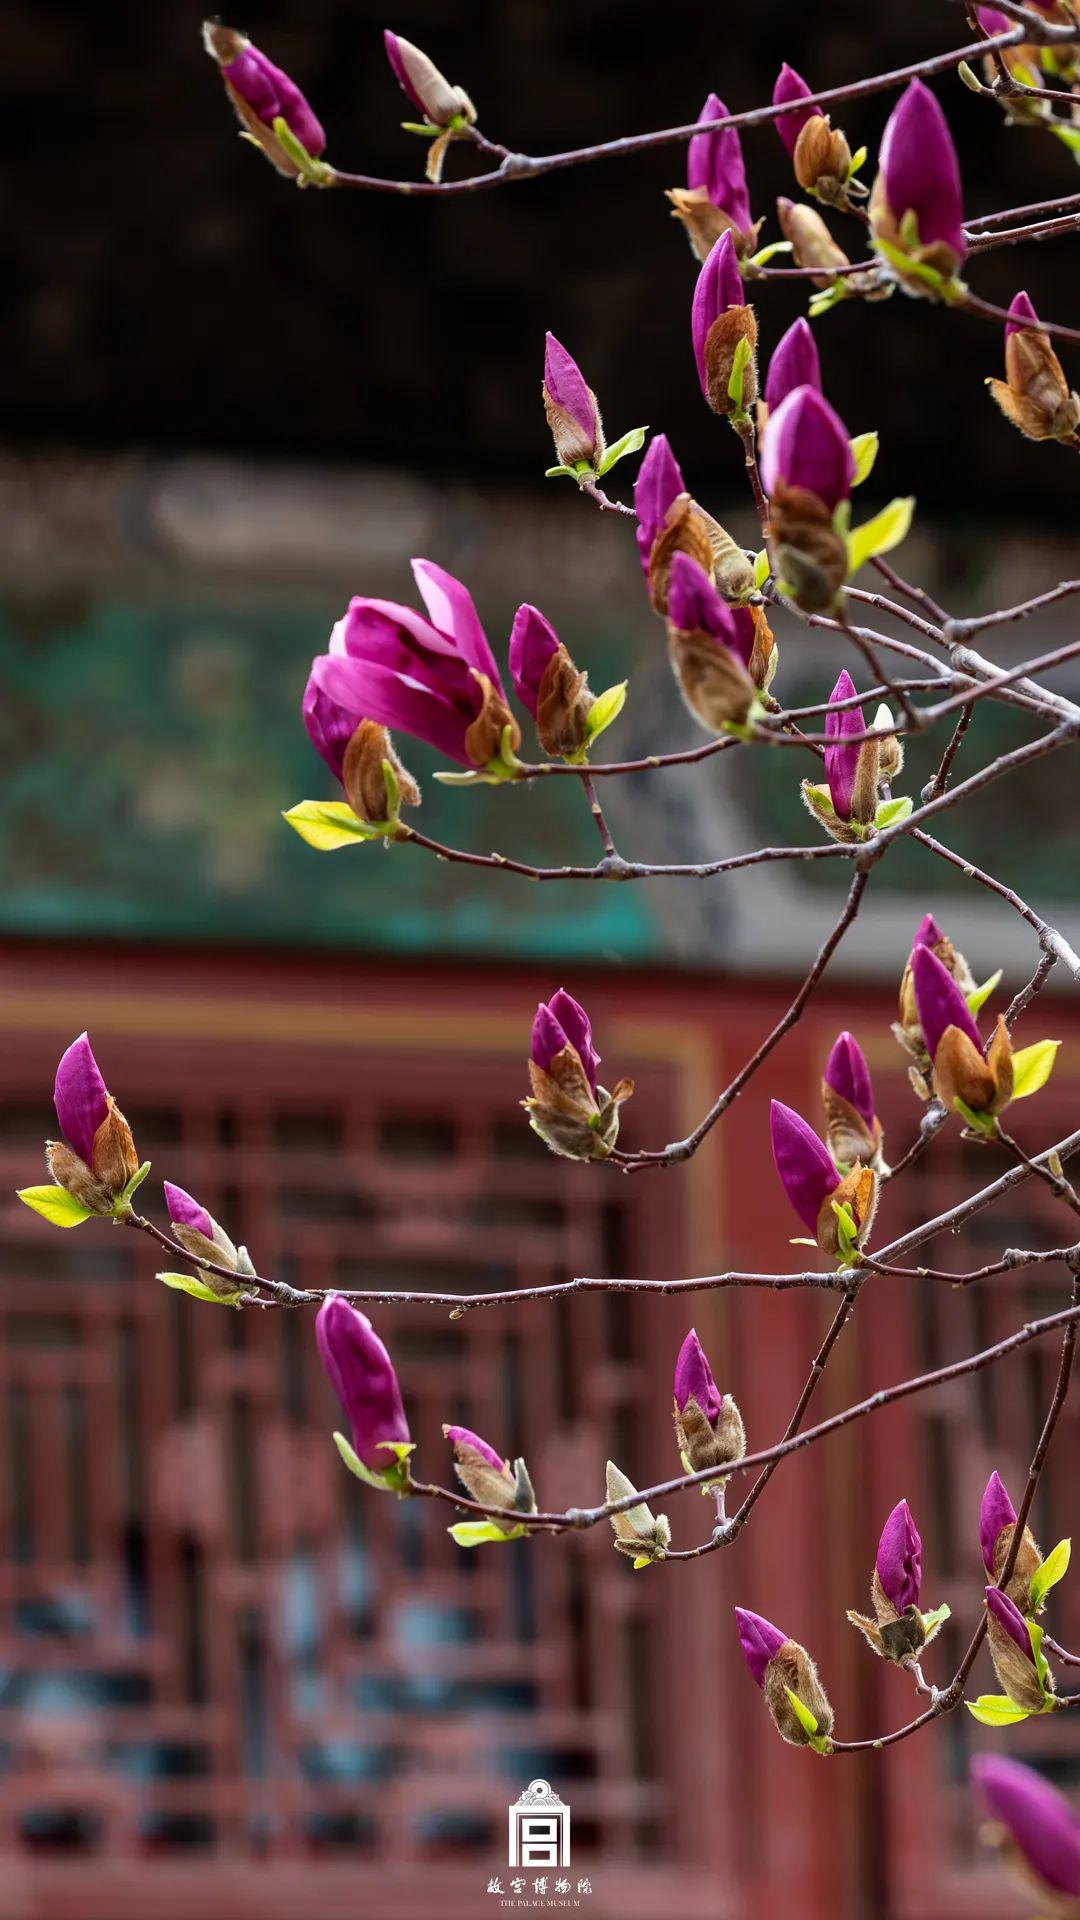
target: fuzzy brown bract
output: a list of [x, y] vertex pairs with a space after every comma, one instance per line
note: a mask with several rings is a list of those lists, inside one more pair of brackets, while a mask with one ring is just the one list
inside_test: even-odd
[[[987, 1641], [996, 1674], [1004, 1691], [1015, 1704], [1031, 1714], [1041, 1712], [1045, 1706], [1045, 1696], [1033, 1661], [1016, 1643], [994, 1614], [987, 1611]], [[1053, 1677], [1047, 1672], [1046, 1687], [1053, 1690]]]
[[984, 1059], [966, 1033], [954, 1026], [947, 1027], [938, 1044], [934, 1062], [934, 1084], [938, 1097], [951, 1108], [957, 1099], [974, 1112], [997, 1116], [1013, 1096], [1013, 1058], [1011, 1042], [1003, 1017], [999, 1015], [994, 1034]]
[[384, 823], [392, 812], [391, 797], [387, 788], [384, 762], [389, 762], [396, 777], [399, 803], [413, 806], [420, 805], [420, 789], [398, 757], [386, 729], [371, 720], [362, 720], [347, 745], [342, 768], [342, 785], [350, 805], [360, 819], [369, 823]]
[[[722, 416], [750, 410], [757, 398], [757, 376], [756, 353], [757, 331], [756, 316], [752, 305], [730, 306], [712, 322], [705, 339], [704, 356], [708, 405]], [[743, 339], [749, 344], [750, 354], [743, 371], [741, 407], [737, 408], [729, 390], [736, 350]]]
[[801, 128], [793, 153], [794, 172], [799, 185], [804, 191], [813, 192], [827, 204], [843, 204], [847, 198], [852, 155], [846, 137], [840, 129], [833, 130], [828, 117], [816, 113]]
[[[1030, 1611], [1030, 1582], [1044, 1559], [1030, 1528], [1025, 1525], [1012, 1573], [1004, 1590], [1024, 1614]], [[993, 1552], [993, 1579], [998, 1584], [1010, 1550], [1015, 1528], [1010, 1524], [1002, 1528], [995, 1542]]]
[[666, 191], [666, 196], [672, 204], [672, 215], [682, 224], [695, 258], [703, 264], [725, 231], [730, 231], [736, 254], [740, 260], [747, 260], [755, 250], [761, 222], [756, 222], [747, 230], [740, 229], [723, 209], [713, 204], [705, 188], [674, 188]]
[[675, 1408], [676, 1439], [681, 1453], [685, 1454], [693, 1472], [707, 1471], [715, 1467], [729, 1467], [744, 1456], [746, 1445], [745, 1429], [739, 1409], [729, 1395], [724, 1395], [715, 1425], [711, 1423], [695, 1398], [691, 1395], [683, 1409]]
[[809, 1745], [810, 1736], [794, 1712], [786, 1692], [788, 1687], [817, 1720], [819, 1736], [827, 1737], [831, 1733], [833, 1722], [832, 1708], [821, 1684], [814, 1661], [799, 1643], [787, 1640], [769, 1660], [765, 1672], [764, 1689], [767, 1705], [778, 1731], [786, 1742], [795, 1745]]
[[589, 432], [576, 417], [560, 405], [550, 394], [545, 383], [542, 390], [546, 417], [560, 464], [572, 468], [584, 461], [594, 468], [602, 461], [605, 451], [605, 441], [599, 407], [594, 393], [589, 389], [594, 411], [593, 431]]
[[95, 1176], [85, 1162], [63, 1142], [45, 1141], [45, 1155], [48, 1169], [53, 1180], [93, 1213], [107, 1215], [113, 1211], [113, 1196]]
[[880, 1161], [882, 1137], [880, 1122], [875, 1115], [872, 1128], [868, 1126], [861, 1113], [823, 1078], [821, 1085], [822, 1098], [826, 1121], [826, 1142], [833, 1157], [840, 1165], [850, 1165], [857, 1161], [869, 1166]]
[[483, 702], [480, 712], [467, 729], [465, 735], [465, 746], [470, 760], [474, 766], [482, 768], [501, 755], [505, 731], [509, 727], [509, 744], [512, 751], [516, 752], [521, 743], [520, 727], [500, 694], [486, 675], [473, 667], [472, 672], [482, 691]]
[[554, 1057], [547, 1072], [530, 1059], [528, 1066], [533, 1095], [523, 1103], [530, 1117], [530, 1124], [552, 1150], [563, 1157], [583, 1160], [606, 1159], [618, 1139], [619, 1108], [634, 1092], [633, 1080], [622, 1078], [609, 1094], [602, 1086], [595, 1096], [576, 1050], [568, 1044]]
[[862, 1166], [857, 1160], [835, 1189], [823, 1201], [818, 1217], [817, 1244], [822, 1252], [834, 1257], [840, 1255], [839, 1225], [833, 1205], [848, 1204], [854, 1221], [859, 1246], [863, 1245], [871, 1230], [878, 1201], [878, 1179], [872, 1168]]
[[790, 487], [779, 481], [769, 502], [768, 546], [774, 573], [804, 612], [824, 612], [832, 606], [847, 574], [848, 559], [846, 543], [834, 529], [831, 512], [815, 493], [800, 487]]
[[1077, 431], [1080, 421], [1080, 395], [1070, 390], [1060, 362], [1045, 332], [1024, 326], [1010, 333], [1005, 344], [1006, 382], [991, 378], [986, 382], [1001, 411], [1026, 437], [1036, 441], [1051, 439], [1072, 445], [1078, 444]]
[[668, 621], [669, 656], [676, 681], [688, 710], [709, 732], [720, 733], [728, 723], [741, 724], [745, 722], [756, 693], [754, 682], [735, 654], [721, 641], [705, 631], [683, 632]]
[[571, 755], [579, 751], [588, 741], [588, 715], [594, 703], [594, 697], [588, 687], [586, 674], [578, 670], [562, 643], [545, 666], [537, 693], [536, 722], [538, 738], [546, 752], [554, 756]]
[[723, 531], [685, 492], [674, 500], [653, 542], [649, 558], [649, 582], [651, 603], [656, 612], [666, 615], [671, 566], [676, 552], [686, 553], [712, 581], [714, 575], [715, 553], [714, 533]]

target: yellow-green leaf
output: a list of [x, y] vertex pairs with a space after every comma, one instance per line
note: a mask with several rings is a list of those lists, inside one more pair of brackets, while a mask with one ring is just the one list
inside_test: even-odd
[[763, 548], [755, 555], [753, 574], [755, 588], [760, 589], [768, 578], [771, 569], [769, 556], [767, 550]]
[[870, 520], [852, 531], [847, 538], [848, 562], [848, 578], [852, 578], [869, 559], [891, 550], [900, 544], [908, 533], [914, 513], [915, 502], [913, 497], [896, 498]]
[[1026, 1098], [1038, 1091], [1046, 1084], [1054, 1065], [1057, 1051], [1061, 1042], [1045, 1040], [1016, 1052], [1013, 1057], [1013, 1100]]
[[735, 412], [741, 415], [743, 408], [744, 374], [751, 355], [750, 341], [743, 335], [738, 341], [734, 352], [731, 371], [728, 384], [728, 396], [732, 400]]
[[1027, 1711], [1019, 1707], [1006, 1695], [982, 1695], [974, 1702], [964, 1701], [971, 1716], [982, 1724], [993, 1727], [1015, 1724], [1029, 1717]]
[[1046, 1593], [1061, 1580], [1068, 1568], [1071, 1555], [1071, 1538], [1065, 1538], [1059, 1542], [1038, 1568], [1030, 1583], [1030, 1606], [1033, 1611], [1039, 1606]]
[[902, 796], [879, 803], [874, 822], [875, 831], [880, 831], [909, 817], [913, 809], [913, 800], [908, 796]]
[[347, 803], [304, 800], [285, 812], [282, 816], [307, 843], [318, 850], [334, 850], [356, 842], [380, 837], [372, 827], [360, 820]]
[[156, 1275], [157, 1279], [168, 1287], [185, 1293], [195, 1299], [214, 1304], [225, 1305], [233, 1304], [241, 1298], [242, 1288], [223, 1294], [215, 1292], [211, 1286], [191, 1275], [180, 1273], [163, 1272]]
[[791, 1688], [785, 1686], [785, 1692], [794, 1713], [804, 1731], [811, 1737], [818, 1733], [819, 1721]]
[[610, 687], [597, 696], [589, 712], [586, 723], [589, 743], [593, 741], [614, 722], [621, 712], [625, 703], [628, 683], [624, 681]]
[[1002, 969], [998, 969], [988, 980], [967, 995], [967, 1002], [970, 1012], [976, 1016], [998, 985], [1002, 977]]
[[850, 443], [852, 453], [855, 463], [855, 474], [852, 482], [853, 486], [861, 485], [869, 475], [875, 463], [880, 445], [879, 435], [875, 430], [853, 437]]
[[333, 1435], [334, 1442], [343, 1461], [351, 1473], [368, 1485], [379, 1490], [397, 1491], [396, 1469], [386, 1474], [376, 1473], [362, 1463], [347, 1438], [336, 1430]]
[[486, 1543], [504, 1543], [509, 1540], [523, 1537], [526, 1530], [522, 1525], [512, 1528], [509, 1533], [504, 1533], [496, 1524], [489, 1520], [464, 1521], [453, 1524], [448, 1530], [456, 1544], [464, 1548], [471, 1548]]
[[65, 1189], [57, 1185], [47, 1184], [18, 1190], [17, 1197], [31, 1209], [53, 1224], [63, 1228], [71, 1228], [94, 1216], [94, 1210], [86, 1207]]
[[617, 462], [629, 454], [639, 451], [644, 444], [647, 427], [638, 427], [627, 432], [608, 448], [598, 469], [599, 478], [605, 476]]

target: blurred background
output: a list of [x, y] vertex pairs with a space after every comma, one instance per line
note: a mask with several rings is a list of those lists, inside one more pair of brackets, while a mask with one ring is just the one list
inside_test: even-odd
[[[239, 138], [191, 9], [165, 0], [155, 8], [1, 5], [3, 118], [23, 166], [0, 183], [9, 329], [0, 371], [0, 767], [0, 1190], [35, 1180], [56, 1057], [84, 1026], [155, 1170], [197, 1193], [268, 1271], [304, 1284], [484, 1288], [585, 1274], [669, 1275], [791, 1263], [766, 1142], [770, 1092], [815, 1116], [820, 1067], [839, 1027], [853, 1028], [872, 1062], [889, 1154], [903, 1151], [919, 1118], [888, 1023], [914, 926], [930, 906], [983, 979], [1000, 964], [1012, 993], [1039, 958], [1027, 928], [914, 845], [892, 852], [810, 1012], [690, 1166], [628, 1182], [545, 1156], [518, 1110], [534, 1002], [562, 983], [588, 1003], [608, 1070], [638, 1079], [625, 1137], [653, 1147], [688, 1130], [780, 1014], [840, 904], [836, 865], [774, 866], [712, 882], [560, 890], [437, 864], [407, 848], [315, 855], [281, 824], [281, 809], [331, 790], [298, 718], [306, 671], [352, 592], [413, 599], [409, 557], [426, 554], [468, 582], [498, 655], [520, 601], [539, 603], [597, 687], [631, 678], [611, 756], [693, 746], [626, 526], [542, 474], [553, 458], [539, 398], [545, 328], [562, 338], [599, 394], [610, 438], [642, 422], [667, 433], [695, 495], [743, 541], [756, 544], [735, 442], [701, 405], [688, 338], [694, 264], [662, 194], [685, 177], [681, 146], [446, 202], [291, 190]], [[927, 1666], [946, 1677], [981, 1602], [976, 1505], [992, 1466], [1018, 1494], [1055, 1363], [1049, 1347], [871, 1421], [786, 1464], [735, 1551], [642, 1579], [600, 1535], [462, 1554], [435, 1512], [366, 1495], [340, 1470], [307, 1316], [200, 1308], [154, 1284], [150, 1254], [91, 1225], [69, 1240], [4, 1200], [0, 1622], [0, 1920], [270, 1915], [474, 1916], [508, 1892], [506, 1807], [540, 1777], [571, 1806], [574, 1896], [593, 1915], [652, 1920], [679, 1904], [704, 1916], [1006, 1916], [1015, 1902], [979, 1848], [964, 1775], [976, 1728], [962, 1716], [880, 1758], [821, 1768], [779, 1744], [736, 1651], [730, 1606], [748, 1604], [815, 1648], [845, 1736], [883, 1732], [916, 1709], [907, 1685], [851, 1638], [882, 1521], [906, 1495], [924, 1532], [924, 1595], [957, 1616]], [[776, 0], [722, 19], [690, 4], [411, 1], [392, 23], [469, 90], [488, 135], [534, 153], [692, 119], [711, 88], [734, 110], [766, 101], [782, 58], [824, 87], [962, 43], [963, 13], [930, 0], [896, 11]], [[1076, 572], [1077, 460], [1018, 438], [981, 387], [1002, 365], [996, 327], [899, 298], [817, 323], [827, 390], [854, 433], [877, 427], [883, 447], [857, 517], [912, 491], [919, 511], [900, 563], [958, 615], [1016, 602]], [[688, 1308], [608, 1296], [449, 1320], [436, 1310], [375, 1312], [399, 1363], [426, 1474], [449, 1475], [440, 1422], [461, 1419], [528, 1461], [545, 1506], [597, 1500], [608, 1454], [643, 1484], [676, 1469], [666, 1394]], [[423, 163], [368, 0], [271, 3], [239, 25], [305, 88], [340, 166], [417, 178]], [[792, 756], [738, 755], [609, 785], [604, 804], [627, 855], [692, 861], [809, 835]], [[888, 1280], [862, 1305], [815, 1402], [822, 1410], [996, 1338], [1063, 1297], [1053, 1268], [960, 1295]], [[1080, 938], [1064, 761], [1051, 758], [947, 819], [945, 836]], [[703, 1294], [693, 1308], [721, 1386], [736, 1392], [754, 1445], [781, 1433], [829, 1317], [820, 1300]], [[517, 792], [442, 790], [410, 742], [429, 834], [546, 863], [593, 859], [596, 836], [573, 781]], [[1073, 190], [1074, 161], [1044, 135], [1012, 129], [949, 74], [936, 83], [958, 142], [971, 215]], [[881, 1231], [900, 1232], [1001, 1170], [994, 1155], [946, 1137], [886, 1199]], [[1024, 285], [1040, 312], [1069, 319], [1070, 255], [1061, 242], [980, 255], [971, 284], [1000, 304]], [[1061, 1239], [1041, 1196], [1022, 1190], [932, 1257], [959, 1270], [1007, 1246]], [[1067, 1039], [1056, 1079], [1020, 1132], [1030, 1147], [1066, 1131], [1075, 1108], [1076, 1018], [1057, 1000], [1029, 1020]], [[845, 655], [781, 617], [779, 690], [788, 704], [825, 698]], [[744, 137], [754, 210], [776, 238], [775, 195], [792, 190], [784, 146], [768, 126]], [[1077, 1426], [1066, 1414], [1035, 1517], [1044, 1544], [1069, 1531]], [[1080, 1772], [1078, 1733], [1052, 1720], [1009, 1736], [1062, 1784]], [[957, 768], [1031, 736], [1025, 717], [984, 704]], [[756, 301], [766, 353], [805, 303], [798, 287], [774, 281]], [[893, 96], [880, 94], [835, 116], [873, 154]], [[1018, 636], [1030, 652], [1072, 637], [1067, 601]], [[902, 789], [918, 794], [945, 740], [913, 749]], [[708, 1532], [687, 1495], [670, 1506], [678, 1545]], [[1017, 658], [1014, 628], [986, 637], [995, 661]], [[632, 460], [609, 486], [629, 498]]]

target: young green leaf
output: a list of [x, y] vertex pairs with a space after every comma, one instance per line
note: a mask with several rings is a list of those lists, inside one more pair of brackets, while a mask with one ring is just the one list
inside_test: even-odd
[[753, 569], [754, 587], [760, 590], [769, 576], [771, 568], [767, 549], [763, 549], [756, 554]]
[[242, 1289], [220, 1294], [214, 1291], [212, 1287], [192, 1275], [177, 1273], [162, 1272], [157, 1274], [156, 1278], [168, 1287], [185, 1293], [195, 1299], [214, 1304], [229, 1305], [236, 1303], [241, 1297]]
[[598, 695], [588, 715], [586, 723], [589, 744], [594, 740], [614, 722], [621, 712], [625, 703], [628, 682], [624, 681], [613, 686]]
[[50, 1223], [63, 1228], [71, 1228], [94, 1216], [93, 1209], [87, 1208], [63, 1187], [49, 1184], [18, 1190], [17, 1197], [32, 1210], [38, 1213]]
[[819, 1723], [816, 1717], [791, 1688], [785, 1686], [785, 1691], [793, 1712], [804, 1731], [810, 1736], [817, 1735], [819, 1728]]
[[1039, 1607], [1047, 1592], [1061, 1580], [1069, 1566], [1071, 1554], [1071, 1538], [1065, 1538], [1058, 1543], [1036, 1571], [1030, 1583], [1030, 1606], [1033, 1611]]
[[908, 795], [881, 802], [877, 809], [874, 822], [875, 830], [881, 830], [908, 818], [913, 809], [913, 801]]
[[989, 979], [966, 996], [969, 1009], [973, 1016], [977, 1015], [999, 983], [1002, 977], [1002, 969], [998, 969]]
[[993, 1137], [997, 1133], [998, 1125], [996, 1117], [989, 1113], [973, 1111], [957, 1094], [953, 1100], [953, 1105], [971, 1131], [987, 1138]]
[[283, 817], [307, 843], [318, 850], [334, 850], [356, 842], [380, 837], [375, 828], [360, 820], [346, 802], [322, 802], [306, 799], [283, 813]]
[[880, 441], [877, 431], [869, 431], [851, 439], [850, 445], [855, 464], [855, 474], [852, 482], [853, 486], [861, 485], [873, 469], [879, 449]]
[[395, 1491], [398, 1487], [397, 1469], [392, 1469], [385, 1474], [376, 1473], [362, 1463], [347, 1438], [336, 1430], [333, 1435], [334, 1442], [343, 1461], [351, 1473], [368, 1485], [379, 1490]]
[[793, 250], [791, 243], [787, 241], [777, 241], [768, 244], [756, 252], [752, 257], [752, 264], [759, 267], [767, 265], [775, 256], [784, 253], [789, 253]]
[[901, 543], [909, 531], [914, 512], [915, 502], [913, 497], [896, 498], [870, 520], [847, 535], [848, 565], [848, 578], [852, 578], [868, 560], [891, 550]]
[[1006, 1726], [1015, 1724], [1029, 1717], [1026, 1710], [1017, 1706], [1007, 1695], [982, 1695], [974, 1702], [964, 1701], [969, 1713], [981, 1724], [992, 1727]]
[[742, 414], [744, 410], [743, 403], [744, 373], [751, 356], [751, 348], [749, 340], [743, 335], [738, 341], [734, 352], [731, 371], [728, 384], [728, 396], [732, 400], [735, 413]]
[[1040, 1090], [1046, 1083], [1054, 1066], [1056, 1054], [1061, 1042], [1045, 1040], [1016, 1052], [1013, 1057], [1013, 1100], [1025, 1098]]
[[505, 1533], [490, 1520], [456, 1522], [448, 1530], [456, 1544], [464, 1548], [471, 1548], [486, 1543], [504, 1543], [524, 1536], [526, 1529], [522, 1526], [518, 1526]]
[[941, 1627], [951, 1616], [951, 1608], [947, 1603], [942, 1605], [922, 1615], [925, 1638], [924, 1644], [929, 1642], [937, 1633]]
[[638, 427], [627, 432], [608, 448], [598, 470], [599, 477], [605, 476], [619, 460], [632, 453], [640, 451], [644, 443], [648, 427]]

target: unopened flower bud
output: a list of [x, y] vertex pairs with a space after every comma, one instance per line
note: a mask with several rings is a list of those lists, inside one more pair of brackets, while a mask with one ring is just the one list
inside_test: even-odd
[[[911, 1074], [913, 1083], [924, 1099], [929, 1099], [929, 1088], [925, 1083], [931, 1064], [920, 1024], [915, 995], [911, 960], [909, 956], [902, 978], [899, 995], [899, 1020], [893, 1027], [893, 1033], [912, 1060]], [[965, 958], [940, 930], [932, 915], [926, 914], [920, 924], [913, 943], [912, 953], [920, 946], [929, 946], [956, 982], [965, 997], [975, 990], [975, 983]]]
[[933, 275], [950, 282], [962, 264], [966, 249], [959, 164], [946, 119], [937, 98], [920, 79], [910, 83], [888, 120], [879, 153], [879, 168], [870, 200], [871, 229], [882, 247], [887, 266], [909, 293], [932, 296], [938, 289]]
[[440, 129], [440, 134], [431, 144], [426, 170], [428, 181], [438, 183], [446, 150], [451, 140], [464, 128], [475, 122], [476, 111], [467, 93], [462, 88], [451, 85], [426, 54], [410, 42], [387, 29], [384, 33], [384, 43], [389, 63], [402, 89], [430, 126]]
[[606, 1159], [617, 1141], [620, 1106], [634, 1092], [633, 1080], [621, 1079], [610, 1093], [597, 1081], [600, 1058], [593, 1044], [591, 1026], [584, 1009], [562, 988], [548, 1002], [540, 1004], [533, 1024], [529, 1065], [532, 1096], [522, 1103], [529, 1115], [530, 1124], [554, 1153], [579, 1160]]
[[750, 655], [744, 643], [754, 640], [752, 621], [748, 634], [695, 561], [683, 553], [673, 555], [668, 592], [668, 647], [673, 671], [688, 710], [705, 728], [718, 733], [730, 724], [744, 724], [757, 692], [748, 668]]
[[[743, 257], [753, 253], [760, 224], [752, 221], [743, 157], [738, 132], [731, 126], [714, 132], [700, 132], [690, 139], [687, 160], [687, 188], [667, 190], [674, 214], [683, 224], [695, 256], [703, 263], [723, 233], [730, 231], [737, 255]], [[699, 121], [727, 119], [728, 110], [715, 94], [710, 94], [698, 116]]]
[[920, 944], [912, 952], [911, 963], [915, 1001], [926, 1050], [933, 1064], [934, 1086], [939, 1098], [950, 1108], [959, 1100], [964, 1108], [977, 1115], [996, 1116], [1011, 1100], [1013, 1087], [1013, 1056], [1010, 1035], [1001, 1015], [984, 1058], [981, 1038], [963, 992], [930, 946]]
[[[998, 1473], [993, 1471], [982, 1496], [979, 1519], [980, 1548], [987, 1573], [995, 1583], [999, 1580], [1011, 1549], [1017, 1516], [1010, 1498]], [[1025, 1614], [1029, 1612], [1031, 1580], [1044, 1559], [1030, 1528], [1025, 1526], [1011, 1576], [1004, 1590], [1008, 1596]]]
[[404, 1482], [407, 1476], [395, 1448], [409, 1444], [409, 1433], [397, 1377], [387, 1350], [367, 1317], [338, 1294], [325, 1300], [316, 1317], [316, 1338], [321, 1362], [348, 1420], [353, 1450], [358, 1460], [370, 1472]]
[[929, 1630], [919, 1610], [921, 1575], [921, 1540], [906, 1501], [901, 1500], [889, 1515], [880, 1539], [871, 1582], [872, 1620], [850, 1609], [846, 1618], [862, 1632], [872, 1648], [882, 1657], [902, 1665], [913, 1661], [940, 1629], [942, 1616], [932, 1622]]
[[676, 1362], [674, 1378], [675, 1429], [678, 1446], [689, 1471], [697, 1472], [717, 1467], [729, 1467], [742, 1458], [746, 1448], [745, 1430], [739, 1409], [730, 1395], [721, 1395], [716, 1386], [708, 1361], [695, 1329], [691, 1329], [684, 1340]]
[[882, 1128], [874, 1109], [874, 1096], [870, 1073], [864, 1054], [851, 1033], [846, 1031], [839, 1035], [829, 1054], [822, 1081], [822, 1097], [826, 1119], [826, 1139], [832, 1157], [841, 1165], [849, 1165], [858, 1160], [881, 1171]]
[[856, 468], [846, 428], [820, 391], [807, 384], [789, 392], [766, 422], [762, 440], [761, 465], [762, 484], [769, 497], [769, 542], [774, 571], [804, 611], [822, 611], [831, 606], [847, 575], [848, 559], [846, 543], [834, 525], [834, 513], [841, 500], [849, 498]]
[[1038, 441], [1051, 439], [1075, 446], [1080, 418], [1080, 395], [1069, 389], [1061, 364], [1046, 333], [1041, 328], [1027, 292], [1016, 294], [1009, 308], [1010, 319], [1005, 328], [1005, 356], [1006, 380], [988, 379], [987, 384], [1002, 413], [1028, 438]]
[[[807, 123], [819, 114], [816, 106], [792, 110], [774, 119], [775, 128], [789, 155], [793, 157], [800, 134]], [[786, 62], [782, 66], [773, 90], [773, 104], [778, 105], [811, 98], [811, 90], [801, 75]]]
[[850, 194], [849, 179], [852, 157], [848, 142], [842, 130], [832, 128], [828, 117], [816, 113], [803, 125], [793, 153], [793, 164], [797, 182], [804, 191], [813, 193], [826, 204], [845, 205]]
[[[443, 1434], [453, 1445], [455, 1470], [460, 1481], [472, 1498], [483, 1506], [512, 1508], [518, 1513], [535, 1511], [535, 1500], [524, 1462], [519, 1460], [514, 1468], [477, 1434], [465, 1427], [443, 1424]], [[493, 1521], [508, 1536], [515, 1530], [516, 1522], [509, 1519], [505, 1524]]]
[[787, 396], [798, 387], [809, 386], [821, 390], [821, 371], [817, 346], [808, 322], [801, 315], [783, 335], [770, 359], [764, 387], [764, 402], [769, 412], [774, 411]]
[[208, 1262], [227, 1267], [234, 1273], [243, 1273], [251, 1266], [242, 1249], [238, 1249], [212, 1215], [188, 1193], [171, 1182], [165, 1181], [163, 1188], [174, 1239], [183, 1247], [199, 1268], [199, 1277], [213, 1292], [228, 1295], [236, 1290], [228, 1281], [206, 1269], [202, 1263]]
[[1005, 1855], [1024, 1894], [1037, 1900], [1040, 1912], [1071, 1920], [1080, 1912], [1080, 1826], [1066, 1797], [1031, 1768], [994, 1752], [977, 1755], [971, 1763], [971, 1776], [993, 1820], [997, 1823]]
[[833, 238], [820, 214], [814, 209], [782, 197], [777, 199], [777, 213], [782, 232], [792, 247], [792, 258], [798, 267], [821, 269], [821, 277], [814, 280], [813, 284], [823, 289], [831, 288], [835, 275], [827, 270], [845, 268], [850, 265], [849, 257]]
[[550, 331], [546, 336], [543, 400], [558, 459], [563, 466], [573, 469], [583, 462], [595, 471], [603, 459], [605, 444], [601, 415], [595, 395], [588, 386], [577, 363]]
[[1054, 1682], [1049, 1670], [1040, 1678], [1026, 1618], [1006, 1592], [994, 1585], [985, 1589], [987, 1612], [987, 1641], [997, 1676], [1008, 1698], [1028, 1713], [1037, 1713], [1046, 1710], [1048, 1692], [1052, 1697]]
[[567, 650], [544, 615], [535, 607], [525, 603], [517, 610], [509, 642], [510, 675], [519, 698], [536, 722], [538, 738], [545, 751], [554, 756], [575, 756], [588, 741], [588, 716], [595, 702], [584, 673], [577, 670]]
[[821, 1251], [834, 1257], [842, 1253], [836, 1207], [849, 1210], [857, 1245], [863, 1245], [871, 1229], [877, 1202], [877, 1179], [874, 1171], [856, 1161], [843, 1178], [822, 1142], [800, 1115], [775, 1099], [771, 1104], [771, 1141], [775, 1167], [790, 1202]]
[[[691, 322], [694, 352], [702, 393], [713, 411], [726, 416], [749, 411], [757, 397], [756, 339], [757, 325], [753, 307], [746, 303], [734, 245], [730, 233], [722, 234], [699, 273], [693, 300]], [[744, 340], [749, 351], [742, 368], [741, 403], [737, 405], [730, 389], [738, 349]]]
[[327, 142], [324, 130], [298, 87], [242, 34], [215, 21], [207, 21], [202, 29], [205, 49], [218, 64], [227, 93], [237, 115], [250, 138], [260, 147], [279, 174], [295, 179], [304, 172], [278, 138], [273, 123], [281, 119], [293, 137], [313, 160], [322, 154]]
[[833, 839], [850, 844], [864, 837], [876, 818], [878, 802], [879, 760], [877, 739], [849, 739], [867, 732], [861, 706], [838, 706], [854, 698], [856, 690], [846, 670], [842, 671], [831, 693], [824, 729], [831, 743], [825, 750], [826, 787], [803, 781], [801, 793], [807, 807]]
[[[751, 1675], [764, 1694], [774, 1723], [783, 1739], [792, 1745], [809, 1745], [813, 1739], [827, 1742], [833, 1723], [833, 1712], [808, 1651], [759, 1615], [737, 1606], [735, 1610], [741, 1649]], [[799, 1715], [789, 1696], [793, 1695], [816, 1726], [814, 1733]]]
[[[664, 1558], [671, 1542], [670, 1524], [665, 1514], [654, 1515], [646, 1503], [640, 1503], [610, 1516], [615, 1538], [614, 1544], [618, 1551], [632, 1558], [636, 1568]], [[606, 1465], [606, 1498], [609, 1503], [635, 1496], [637, 1490], [625, 1474], [610, 1459]]]
[[128, 1123], [105, 1086], [85, 1032], [65, 1052], [58, 1065], [54, 1090], [55, 1107], [64, 1142], [46, 1142], [46, 1159], [54, 1180], [94, 1213], [110, 1214], [126, 1187], [139, 1171], [139, 1163]]
[[[904, 767], [904, 746], [896, 732], [882, 735], [878, 742], [878, 772], [881, 783], [890, 783], [898, 777]], [[874, 717], [874, 729], [882, 729], [895, 725], [894, 717], [888, 707], [882, 702]]]

